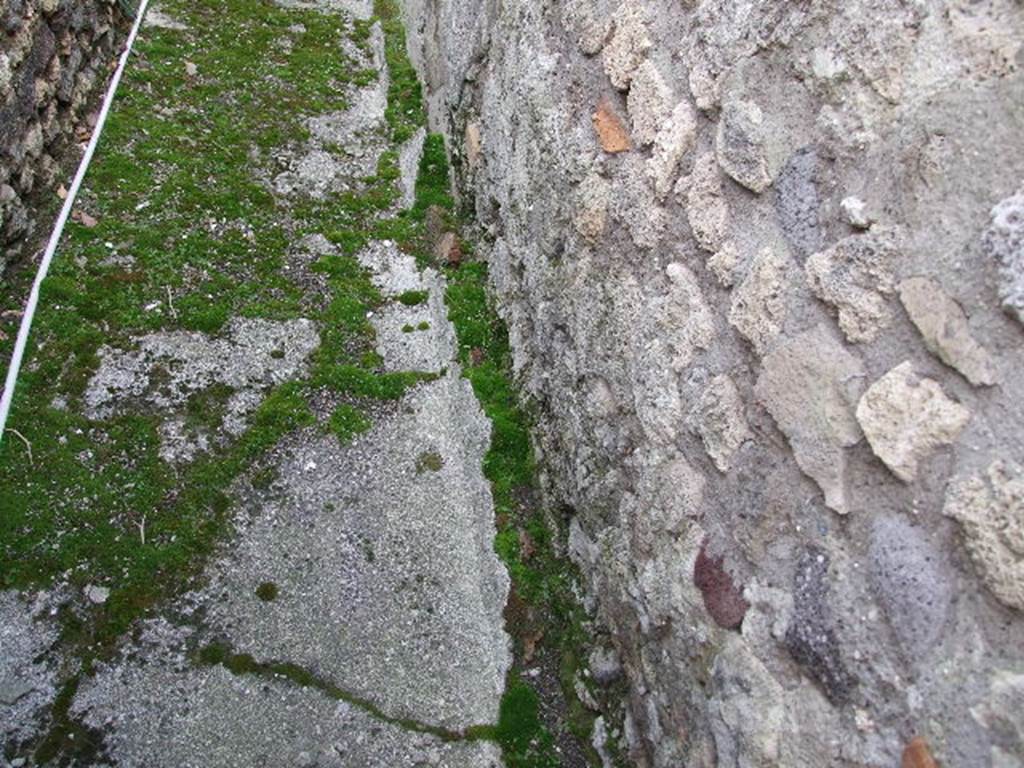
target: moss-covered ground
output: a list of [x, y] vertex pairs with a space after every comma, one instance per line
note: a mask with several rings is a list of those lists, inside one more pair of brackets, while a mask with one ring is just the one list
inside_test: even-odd
[[[187, 31], [146, 28], [138, 44], [79, 204], [98, 224], [71, 223], [45, 288], [9, 426], [30, 443], [31, 451], [10, 432], [0, 447], [0, 586], [25, 588], [67, 579], [72, 585], [110, 585], [111, 600], [96, 609], [89, 633], [91, 640], [110, 640], [158, 598], [174, 590], [226, 531], [229, 485], [290, 430], [313, 423], [306, 397], [317, 386], [334, 390], [354, 401], [336, 411], [328, 426], [343, 436], [365, 429], [368, 420], [357, 404], [361, 398], [396, 398], [420, 376], [378, 375], [367, 315], [382, 299], [354, 258], [354, 247], [383, 231], [400, 233], [404, 223], [367, 222], [367, 211], [386, 209], [396, 197], [394, 153], [385, 153], [378, 176], [367, 181], [365, 192], [286, 206], [269, 191], [264, 179], [277, 171], [271, 150], [305, 135], [302, 116], [344, 108], [345, 89], [375, 76], [342, 54], [342, 36], [365, 46], [370, 22], [345, 22], [334, 15], [281, 9], [266, 0], [169, 1], [165, 10], [187, 25]], [[158, 414], [139, 412], [96, 423], [83, 417], [81, 398], [103, 345], [128, 347], [134, 338], [153, 331], [189, 330], [215, 334], [235, 315], [280, 320], [304, 316], [316, 319], [323, 340], [309, 381], [284, 385], [265, 398], [245, 436], [182, 469], [169, 467], [158, 457]], [[348, 247], [312, 266], [327, 279], [328, 296], [314, 296], [285, 270], [289, 243], [321, 231]], [[406, 106], [389, 111], [391, 140], [407, 136], [422, 120], [418, 87], [410, 86], [408, 71], [390, 89]], [[10, 312], [0, 353], [8, 359], [26, 275], [8, 287], [1, 309]], [[208, 420], [221, 411], [230, 391], [195, 394], [186, 411]]]

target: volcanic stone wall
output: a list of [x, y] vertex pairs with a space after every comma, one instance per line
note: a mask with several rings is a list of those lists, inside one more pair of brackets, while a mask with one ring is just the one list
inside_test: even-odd
[[1021, 766], [1024, 762], [1024, 9], [1019, 0], [448, 0], [405, 0], [410, 52], [427, 86], [432, 125], [446, 134], [460, 192], [479, 223], [524, 394], [538, 404], [537, 438], [549, 493], [574, 509], [569, 547], [586, 578], [589, 600], [623, 663], [629, 692], [621, 743], [639, 766], [933, 766]]
[[117, 0], [0, 0], [0, 276], [6, 265], [21, 255], [35, 228], [43, 196], [54, 190], [60, 165], [70, 158], [69, 149], [88, 138], [89, 120], [86, 107], [96, 87], [105, 84], [125, 17]]

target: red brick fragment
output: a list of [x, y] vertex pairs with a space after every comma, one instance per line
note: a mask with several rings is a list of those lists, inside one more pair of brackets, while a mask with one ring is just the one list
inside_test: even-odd
[[704, 541], [694, 567], [693, 582], [701, 591], [705, 608], [718, 625], [727, 629], [739, 629], [749, 605], [742, 595], [742, 587], [738, 587], [723, 567], [724, 557], [713, 558], [707, 554], [707, 541]]

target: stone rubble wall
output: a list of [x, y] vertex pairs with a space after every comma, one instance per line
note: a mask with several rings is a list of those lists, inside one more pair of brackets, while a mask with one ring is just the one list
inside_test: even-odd
[[119, 0], [1, 0], [0, 5], [0, 273], [20, 255], [35, 230], [42, 197], [56, 188], [61, 164], [70, 157], [69, 150], [89, 134], [87, 106], [94, 91], [106, 83], [109, 65], [116, 56], [118, 44], [123, 36], [125, 18]]
[[569, 547], [624, 666], [630, 689], [623, 741], [638, 766], [927, 766], [1024, 766], [1024, 181], [1024, 5], [1018, 0], [445, 0], [404, 0], [409, 50], [426, 84], [432, 125], [446, 134], [460, 192], [485, 234], [494, 288], [510, 330], [518, 379], [539, 408], [537, 435], [550, 493], [576, 510]]

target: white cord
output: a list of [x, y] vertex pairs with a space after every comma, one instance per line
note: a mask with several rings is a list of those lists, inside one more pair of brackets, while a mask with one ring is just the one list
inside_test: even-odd
[[111, 81], [89, 143], [87, 147], [46, 248], [31, 290], [20, 325], [0, 404], [0, 444], [2, 442], [16, 384], [38, 302], [41, 285], [48, 273], [51, 263], [96, 148], [123, 73], [150, 0], [141, 0], [133, 25], [117, 68]]

